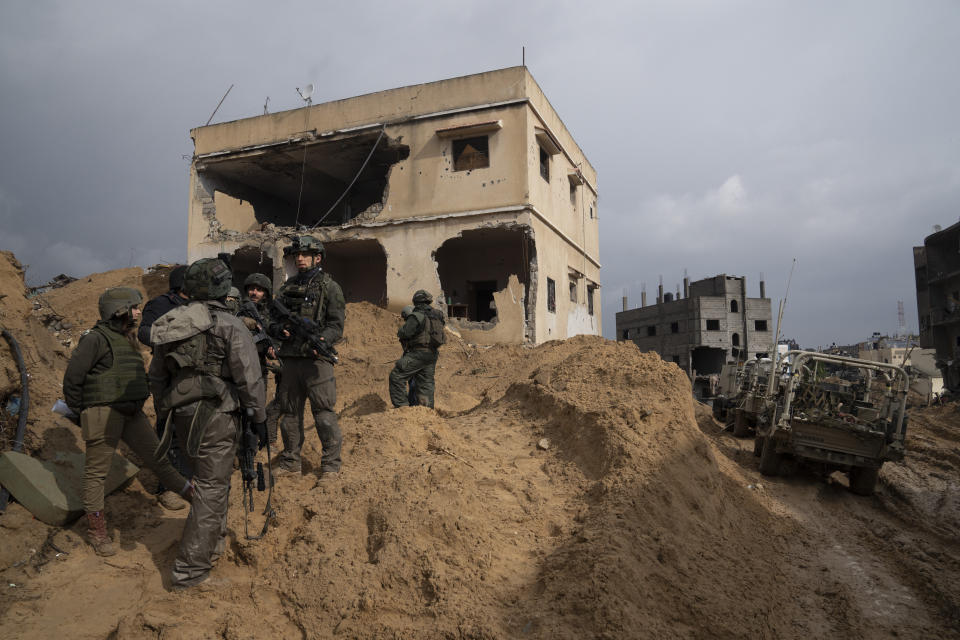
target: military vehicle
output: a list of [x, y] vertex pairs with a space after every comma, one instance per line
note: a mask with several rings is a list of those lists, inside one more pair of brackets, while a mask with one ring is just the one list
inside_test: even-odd
[[769, 412], [771, 401], [768, 397], [769, 376], [774, 364], [768, 357], [739, 363], [725, 365], [720, 375], [719, 392], [713, 402], [714, 416], [732, 429], [734, 437], [746, 437]]
[[907, 422], [905, 411], [909, 377], [901, 367], [889, 364], [806, 351], [790, 351], [778, 371], [781, 386], [774, 390], [766, 416], [758, 422], [754, 453], [760, 457], [760, 472], [769, 476], [778, 476], [787, 458], [817, 465], [826, 473], [838, 470], [848, 473], [851, 491], [860, 495], [873, 494], [880, 468], [884, 462], [902, 460]]

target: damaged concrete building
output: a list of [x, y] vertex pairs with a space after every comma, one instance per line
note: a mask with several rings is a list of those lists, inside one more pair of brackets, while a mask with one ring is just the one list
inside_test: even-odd
[[960, 222], [939, 230], [925, 238], [923, 246], [913, 247], [919, 327], [920, 347], [935, 349], [937, 366], [942, 373], [943, 385], [952, 392], [960, 391]]
[[481, 343], [535, 343], [582, 334], [600, 334], [597, 174], [525, 66], [506, 69], [391, 90], [193, 129], [194, 154], [191, 166], [188, 252], [189, 260], [230, 253], [237, 282], [253, 271], [268, 274], [277, 286], [294, 268], [282, 251], [304, 229], [321, 238], [326, 247], [325, 267], [341, 284], [348, 302], [368, 301], [398, 312], [418, 288], [432, 292], [466, 340]]
[[684, 277], [682, 294], [664, 293], [662, 283], [658, 289], [656, 304], [648, 306], [643, 291], [640, 308], [628, 309], [625, 297], [622, 311], [616, 314], [617, 340], [622, 341], [633, 340], [642, 351], [656, 351], [664, 360], [674, 362], [695, 381], [698, 377], [718, 375], [725, 363], [767, 356], [773, 353], [774, 334], [771, 324], [771, 301], [765, 295], [765, 284], [760, 281], [760, 298], [747, 297], [746, 278], [722, 274], [691, 283]]

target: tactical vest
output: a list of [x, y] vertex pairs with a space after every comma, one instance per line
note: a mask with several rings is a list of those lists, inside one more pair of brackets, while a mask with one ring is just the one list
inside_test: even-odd
[[[330, 275], [325, 272], [321, 271], [305, 284], [296, 284], [288, 281], [282, 285], [278, 293], [278, 298], [292, 313], [308, 319], [316, 323], [318, 332], [325, 327], [327, 289], [331, 280]], [[293, 337], [281, 343], [278, 355], [282, 357], [312, 357], [312, 353], [306, 342]]]
[[92, 330], [104, 337], [108, 344], [112, 357], [112, 365], [102, 372], [85, 377], [82, 392], [82, 400], [84, 407], [143, 401], [149, 396], [146, 373], [142, 356], [126, 337], [110, 328], [106, 322], [98, 322]]
[[425, 310], [416, 310], [411, 314], [416, 317], [420, 324], [420, 330], [418, 334], [411, 338], [408, 342], [408, 349], [428, 349], [435, 350], [445, 343], [443, 314], [437, 309], [430, 308]]

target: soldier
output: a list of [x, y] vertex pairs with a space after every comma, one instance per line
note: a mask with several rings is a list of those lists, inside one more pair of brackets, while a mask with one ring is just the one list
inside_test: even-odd
[[419, 404], [433, 408], [435, 387], [434, 376], [438, 349], [445, 341], [443, 313], [431, 306], [433, 296], [424, 290], [418, 290], [413, 297], [414, 308], [398, 332], [398, 337], [404, 347], [404, 354], [396, 363], [389, 377], [390, 396], [394, 407], [408, 406], [407, 392], [407, 381], [415, 377]]
[[241, 293], [236, 287], [230, 287], [229, 291], [224, 301], [228, 309], [236, 316], [239, 311]]
[[[183, 291], [184, 275], [187, 265], [177, 265], [169, 272], [169, 290], [147, 302], [144, 307], [137, 335], [138, 340], [147, 347], [151, 347], [150, 334], [152, 324], [160, 317], [172, 309], [188, 303], [187, 295]], [[179, 510], [185, 508], [188, 504], [174, 491], [168, 490], [160, 481], [156, 495], [158, 503], [169, 510]], [[175, 440], [171, 443], [168, 455], [169, 460], [176, 470], [188, 478], [193, 475], [185, 456], [181, 453], [179, 442]], [[161, 436], [162, 425], [157, 425], [157, 438]]]
[[187, 265], [177, 265], [169, 273], [169, 290], [147, 302], [143, 309], [140, 325], [137, 334], [138, 340], [147, 347], [152, 347], [150, 340], [150, 330], [153, 322], [171, 309], [187, 303], [187, 297], [183, 290], [183, 278]]
[[[415, 376], [411, 376], [408, 380], [408, 388], [407, 397], [409, 406], [419, 406], [416, 378]], [[401, 311], [401, 318], [405, 323], [414, 310], [414, 305], [406, 305]], [[405, 353], [407, 349], [407, 340], [400, 340], [401, 346]]]
[[336, 385], [334, 376], [332, 346], [342, 338], [345, 318], [345, 303], [341, 288], [321, 267], [325, 252], [322, 244], [312, 236], [299, 236], [283, 253], [294, 256], [298, 273], [287, 280], [278, 291], [277, 300], [292, 315], [286, 319], [274, 312], [269, 333], [280, 339], [279, 356], [283, 361], [277, 394], [281, 404], [280, 427], [284, 448], [278, 458], [277, 472], [302, 473], [301, 450], [304, 440], [303, 412], [308, 397], [322, 449], [320, 480], [335, 480], [341, 467], [342, 436], [334, 408], [336, 400]]
[[154, 324], [151, 337], [156, 349], [149, 373], [150, 385], [154, 395], [158, 418], [165, 423], [167, 430], [174, 428], [193, 466], [195, 494], [172, 572], [172, 584], [175, 589], [187, 588], [206, 580], [214, 562], [224, 551], [230, 480], [237, 449], [241, 412], [247, 412], [259, 435], [261, 448], [266, 442], [263, 383], [256, 350], [250, 332], [226, 307], [224, 300], [230, 289], [231, 272], [219, 259], [202, 259], [191, 264], [185, 275], [185, 289], [193, 302], [167, 313]]
[[[279, 382], [280, 364], [272, 341], [265, 333], [269, 324], [269, 313], [268, 304], [272, 296], [272, 283], [269, 277], [261, 273], [252, 273], [244, 281], [245, 298], [242, 303], [238, 315], [253, 335], [256, 344], [263, 376], [264, 386], [266, 390], [268, 373], [272, 371]], [[267, 421], [269, 440], [272, 445], [276, 440], [280, 410], [278, 398], [274, 397], [266, 407]]]
[[104, 484], [118, 443], [122, 439], [146, 465], [154, 471], [166, 487], [175, 488], [188, 500], [193, 490], [186, 479], [175, 470], [167, 459], [155, 463], [154, 454], [158, 441], [154, 431], [141, 408], [149, 394], [143, 359], [135, 342], [135, 328], [140, 315], [141, 293], [134, 288], [118, 287], [106, 290], [99, 300], [100, 322], [82, 336], [69, 361], [63, 381], [64, 398], [68, 406], [79, 415], [83, 438], [86, 444], [82, 496], [89, 527], [89, 539], [97, 554], [103, 556], [115, 555], [116, 550], [106, 529], [104, 513]]

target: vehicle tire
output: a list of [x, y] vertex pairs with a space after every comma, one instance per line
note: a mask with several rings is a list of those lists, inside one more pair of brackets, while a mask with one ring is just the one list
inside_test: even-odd
[[735, 409], [733, 412], [734, 417], [733, 424], [733, 435], [736, 437], [745, 437], [749, 434], [750, 427], [747, 421], [744, 411], [741, 409]]
[[768, 436], [762, 439], [762, 446], [759, 469], [762, 474], [768, 476], [775, 476], [779, 475], [782, 461], [782, 454], [776, 452], [775, 442], [772, 437]]
[[849, 483], [851, 492], [857, 495], [866, 496], [873, 495], [878, 478], [879, 468], [853, 467], [849, 473]]

